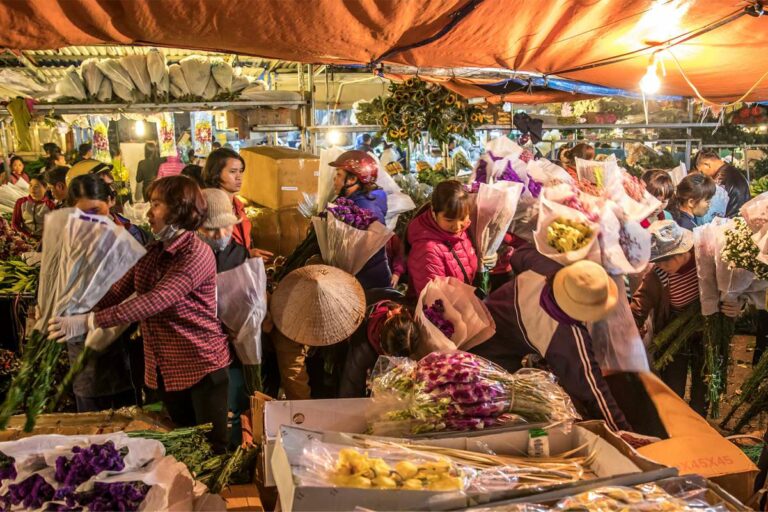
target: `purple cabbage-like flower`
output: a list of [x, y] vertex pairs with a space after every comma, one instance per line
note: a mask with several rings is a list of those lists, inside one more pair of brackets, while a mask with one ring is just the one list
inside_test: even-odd
[[439, 298], [430, 306], [424, 305], [423, 308], [424, 313], [428, 320], [432, 323], [449, 339], [454, 335], [455, 329], [453, 323], [444, 317], [445, 309], [443, 301]]
[[54, 495], [54, 489], [40, 474], [33, 474], [20, 483], [9, 485], [7, 493], [3, 496], [4, 506], [4, 510], [9, 510], [11, 506], [16, 506], [21, 504], [27, 509], [35, 509], [39, 508], [45, 503], [52, 500]]
[[475, 182], [478, 183], [478, 188], [480, 183], [488, 183], [487, 170], [487, 160], [481, 159], [478, 163], [475, 172]]
[[524, 182], [513, 168], [511, 162], [512, 161], [507, 161], [506, 165], [503, 172], [497, 179], [497, 181], [506, 181], [515, 182], [523, 184]]
[[344, 223], [361, 230], [367, 230], [370, 225], [377, 220], [374, 214], [369, 210], [357, 206], [353, 201], [346, 198], [337, 198], [334, 205], [328, 206], [327, 210], [337, 219]]
[[0, 453], [0, 482], [7, 479], [10, 480], [15, 480], [17, 476], [17, 472], [15, 466], [15, 459], [1, 452]]
[[101, 445], [93, 444], [87, 448], [76, 446], [72, 448], [73, 455], [70, 460], [65, 456], [57, 457], [55, 464], [55, 480], [63, 484], [59, 494], [62, 499], [66, 494], [63, 489], [71, 488], [70, 493], [77, 486], [104, 471], [120, 472], [126, 467], [123, 459], [127, 451], [118, 451], [111, 440]]
[[538, 198], [541, 192], [542, 188], [542, 184], [529, 177], [528, 178], [528, 183], [527, 187], [533, 198]]
[[141, 482], [115, 482], [111, 483], [95, 482], [93, 490], [86, 492], [77, 494], [75, 499], [79, 505], [86, 506], [91, 512], [126, 511], [133, 511], [137, 510], [145, 498], [151, 487]]
[[488, 151], [487, 153], [490, 159], [494, 162], [503, 159], [501, 158], [505, 158], [502, 156], [498, 156], [494, 155], [492, 151]]

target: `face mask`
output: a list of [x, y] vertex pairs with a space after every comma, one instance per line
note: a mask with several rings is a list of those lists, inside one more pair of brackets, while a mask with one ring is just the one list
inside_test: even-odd
[[218, 252], [222, 251], [228, 246], [230, 242], [232, 237], [231, 235], [223, 238], [216, 239], [212, 239], [202, 235], [199, 235], [200, 239], [210, 246], [213, 251]]
[[168, 224], [158, 233], [153, 233], [154, 239], [163, 242], [171, 240], [183, 231], [179, 228], [173, 225]]

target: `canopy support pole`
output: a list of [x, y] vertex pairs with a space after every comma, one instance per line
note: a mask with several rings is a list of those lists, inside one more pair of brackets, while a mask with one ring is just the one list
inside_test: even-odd
[[[314, 81], [315, 77], [314, 70], [314, 65], [310, 64], [308, 66], [308, 73], [309, 105], [309, 122], [310, 126], [314, 127], [316, 123], [315, 108], [315, 90]], [[316, 136], [310, 132], [308, 149], [310, 153], [315, 154], [316, 152]]]
[[[692, 130], [690, 126], [686, 128], [686, 143], [685, 162], [687, 171], [690, 172], [691, 170], [692, 134]], [[694, 117], [694, 103], [692, 99], [688, 99], [688, 122], [692, 124]]]

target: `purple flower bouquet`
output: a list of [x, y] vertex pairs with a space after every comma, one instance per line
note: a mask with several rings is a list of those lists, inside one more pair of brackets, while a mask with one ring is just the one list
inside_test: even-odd
[[322, 257], [326, 264], [339, 268], [353, 275], [357, 274], [362, 269], [369, 259], [384, 247], [393, 233], [382, 224], [371, 211], [357, 206], [353, 201], [345, 198], [338, 198], [335, 202], [328, 205], [327, 211], [317, 217], [313, 217], [312, 221], [317, 237]]
[[[569, 397], [555, 382], [551, 374], [538, 370], [522, 370], [512, 375], [485, 359], [466, 352], [457, 351], [450, 353], [430, 353], [415, 364], [407, 360], [380, 359], [374, 374], [371, 388], [374, 401], [387, 405], [370, 425], [373, 434], [417, 434], [426, 432], [450, 430], [473, 430], [512, 423], [572, 421], [579, 418]], [[406, 386], [392, 384], [404, 381], [404, 374], [409, 374], [414, 385]], [[398, 379], [390, 379], [389, 372], [397, 372]]]
[[438, 298], [432, 305], [428, 307], [424, 304], [423, 308], [424, 314], [448, 339], [451, 339], [455, 331], [453, 323], [444, 317], [445, 311], [445, 307], [442, 300]]

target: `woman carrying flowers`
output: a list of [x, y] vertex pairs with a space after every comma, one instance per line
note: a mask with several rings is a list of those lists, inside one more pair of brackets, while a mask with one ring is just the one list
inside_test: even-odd
[[[650, 261], [654, 264], [645, 274], [642, 283], [632, 297], [631, 308], [638, 328], [643, 331], [648, 318], [653, 313], [653, 328], [655, 333], [660, 333], [677, 317], [683, 314], [690, 307], [699, 308], [700, 293], [692, 232], [681, 227], [672, 220], [656, 221], [648, 228], [652, 236]], [[691, 407], [702, 416], [706, 416], [708, 407], [706, 396], [707, 387], [702, 376], [704, 361], [704, 349], [701, 332], [691, 335], [669, 363], [660, 372], [660, 376], [667, 385], [680, 396], [684, 398], [689, 368], [691, 373]], [[736, 317], [740, 310], [739, 303], [722, 303], [721, 311], [728, 316]]]
[[[378, 164], [374, 158], [364, 151], [354, 150], [344, 152], [333, 162], [328, 164], [337, 169], [334, 179], [334, 191], [340, 198], [344, 198], [350, 201], [359, 208], [369, 211], [376, 220], [384, 224], [387, 211], [387, 197], [385, 192], [376, 185], [376, 180], [378, 176]], [[391, 286], [392, 276], [387, 260], [386, 249], [382, 247], [363, 267], [355, 276], [361, 284], [365, 290], [376, 288], [386, 288]]]
[[409, 296], [418, 296], [430, 280], [435, 277], [453, 277], [471, 285], [478, 269], [478, 260], [477, 255], [467, 231], [470, 225], [470, 197], [461, 182], [450, 180], [440, 183], [435, 187], [430, 204], [412, 220], [407, 229], [407, 240], [410, 247], [407, 258], [407, 266], [410, 279]]

